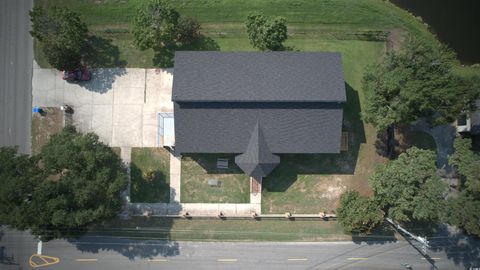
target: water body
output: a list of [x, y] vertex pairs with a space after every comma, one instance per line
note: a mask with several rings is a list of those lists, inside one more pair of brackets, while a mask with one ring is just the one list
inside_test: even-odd
[[456, 51], [458, 57], [462, 63], [469, 64], [480, 63], [480, 0], [390, 0], [396, 5], [411, 12], [417, 16], [421, 16], [424, 21], [430, 25], [441, 41]]

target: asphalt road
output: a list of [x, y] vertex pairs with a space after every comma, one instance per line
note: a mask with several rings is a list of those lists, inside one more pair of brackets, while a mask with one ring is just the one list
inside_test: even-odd
[[[355, 243], [351, 242], [283, 243], [207, 242], [169, 242], [153, 240], [130, 239], [115, 237], [108, 237], [90, 234], [77, 240], [56, 240], [42, 244], [42, 254], [58, 258], [59, 262], [41, 269], [102, 269], [106, 270], [129, 269], [222, 269], [387, 269], [406, 269], [401, 263], [408, 263], [415, 269], [473, 269], [480, 266], [480, 244], [478, 240], [471, 241], [463, 236], [459, 238], [454, 237], [433, 239], [432, 250], [428, 250], [428, 257], [424, 257], [407, 241]], [[37, 241], [26, 233], [2, 229], [0, 235], [0, 269], [30, 269], [28, 261], [30, 256], [37, 252]]]
[[0, 3], [0, 146], [11, 146], [18, 145], [21, 153], [30, 153], [31, 115], [31, 106], [32, 100], [31, 87], [33, 51], [32, 39], [29, 33], [30, 23], [28, 12], [32, 6], [32, 0], [1, 0]]

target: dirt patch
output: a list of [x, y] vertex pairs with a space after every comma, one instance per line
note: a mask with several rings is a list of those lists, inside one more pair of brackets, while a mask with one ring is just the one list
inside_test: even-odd
[[32, 154], [36, 154], [40, 153], [41, 149], [49, 140], [50, 136], [61, 131], [63, 127], [64, 123], [64, 116], [63, 112], [59, 108], [49, 107], [45, 107], [41, 109], [43, 114], [35, 113], [32, 116]]
[[388, 52], [392, 52], [399, 51], [401, 47], [401, 45], [405, 39], [405, 33], [402, 29], [398, 28], [395, 28], [390, 30], [387, 38], [386, 47], [386, 51]]

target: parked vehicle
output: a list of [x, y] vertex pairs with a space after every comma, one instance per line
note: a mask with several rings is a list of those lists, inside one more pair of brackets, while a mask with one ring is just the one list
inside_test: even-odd
[[68, 81], [89, 81], [91, 78], [91, 72], [86, 68], [82, 68], [84, 69], [80, 69], [71, 71], [63, 71], [62, 74], [62, 79]]

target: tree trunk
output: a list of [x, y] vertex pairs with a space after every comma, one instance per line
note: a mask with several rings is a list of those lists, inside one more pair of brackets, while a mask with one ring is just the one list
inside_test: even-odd
[[387, 157], [390, 159], [394, 159], [395, 157], [395, 153], [394, 149], [395, 145], [395, 133], [394, 135], [395, 129], [395, 124], [391, 124], [387, 129]]

